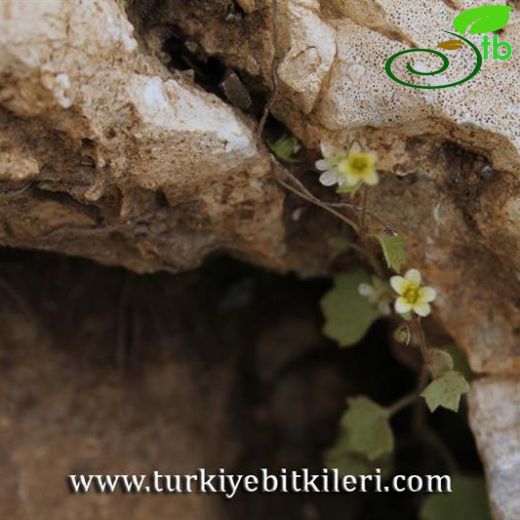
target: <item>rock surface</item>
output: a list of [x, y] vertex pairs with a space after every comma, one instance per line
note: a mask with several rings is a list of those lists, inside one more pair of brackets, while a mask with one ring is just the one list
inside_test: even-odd
[[[250, 122], [218, 98], [169, 73], [155, 57], [141, 53], [124, 10], [114, 2], [51, 2], [38, 2], [29, 22], [22, 2], [4, 2], [0, 20], [0, 121], [2, 148], [5, 159], [2, 169], [2, 243], [16, 246], [45, 248], [86, 256], [106, 263], [123, 264], [137, 271], [164, 269], [178, 270], [194, 267], [207, 253], [227, 246], [252, 253], [252, 257], [275, 256], [282, 240], [282, 195], [267, 178], [270, 161], [257, 149]], [[13, 163], [20, 154], [25, 158], [20, 169], [13, 171]]]
[[[326, 238], [338, 233], [332, 220], [317, 221], [316, 212], [304, 210], [300, 219], [287, 218], [295, 205], [274, 182], [268, 151], [255, 135], [258, 113], [240, 111], [177, 64], [178, 53], [167, 53], [167, 39], [180, 41], [197, 56], [210, 57], [260, 86], [265, 97], [277, 84], [277, 97], [271, 111], [314, 153], [322, 138], [343, 146], [356, 139], [378, 154], [382, 180], [371, 201], [375, 211], [408, 238], [412, 265], [419, 267], [439, 294], [435, 317], [466, 352], [474, 372], [516, 378], [520, 370], [520, 184], [518, 179], [520, 140], [518, 60], [485, 62], [482, 72], [469, 83], [445, 90], [427, 91], [404, 88], [386, 78], [382, 65], [389, 55], [413, 45], [435, 49], [459, 9], [480, 5], [474, 0], [379, 0], [375, 1], [297, 0], [193, 2], [188, 9], [181, 0], [150, 1], [32, 2], [30, 19], [23, 2], [3, 0], [0, 9], [0, 241], [3, 245], [51, 250], [125, 266], [138, 272], [193, 269], [210, 253], [224, 251], [274, 269], [312, 274], [329, 272]], [[503, 469], [496, 465], [494, 443], [481, 441], [482, 454], [488, 467], [497, 518], [513, 518], [502, 488], [494, 481]], [[441, 80], [454, 81], [473, 67], [471, 55], [463, 50]], [[520, 46], [520, 16], [516, 12], [500, 37], [516, 47]], [[491, 384], [476, 383], [474, 402], [498, 395]], [[473, 428], [479, 433], [487, 414], [474, 405]], [[413, 62], [417, 68], [435, 67], [433, 60], [422, 57]], [[502, 415], [516, 414], [515, 404], [507, 402]], [[313, 173], [304, 175], [315, 188]]]
[[[38, 520], [67, 519], [90, 520], [177, 518], [191, 520], [228, 518], [222, 510], [222, 501], [214, 495], [196, 493], [155, 495], [116, 492], [104, 494], [93, 492], [75, 494], [69, 491], [68, 474], [150, 475], [155, 469], [164, 474], [190, 474], [200, 468], [230, 467], [235, 463], [239, 449], [230, 424], [235, 378], [227, 346], [211, 323], [207, 328], [207, 336], [200, 334], [195, 338], [186, 323], [195, 306], [203, 314], [207, 313], [200, 301], [204, 290], [207, 307], [212, 308], [214, 296], [208, 288], [189, 280], [169, 279], [155, 290], [153, 302], [146, 291], [159, 280], [143, 282], [122, 271], [104, 269], [50, 256], [41, 262], [35, 256], [26, 263], [8, 254], [2, 256], [3, 274], [9, 273], [10, 284], [0, 277], [1, 378], [0, 389], [0, 517], [16, 520]], [[177, 292], [184, 295], [182, 299], [173, 297]], [[219, 350], [218, 360], [211, 349]]]
[[485, 378], [473, 384], [470, 399], [472, 428], [475, 434], [479, 448], [485, 459], [492, 507], [496, 518], [500, 520], [520, 518], [520, 483], [518, 477], [520, 465], [520, 383], [517, 378], [495, 378]]

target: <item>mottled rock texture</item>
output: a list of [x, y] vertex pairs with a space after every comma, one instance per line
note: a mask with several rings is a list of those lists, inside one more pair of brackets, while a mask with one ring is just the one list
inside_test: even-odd
[[[514, 379], [520, 371], [520, 185], [517, 174], [520, 164], [520, 92], [517, 82], [520, 66], [518, 60], [486, 62], [479, 76], [459, 87], [430, 91], [403, 88], [387, 78], [382, 67], [388, 55], [411, 46], [435, 48], [459, 10], [481, 4], [475, 0], [345, 0], [254, 0], [180, 1], [1, 1], [0, 8], [0, 243], [16, 247], [39, 248], [77, 255], [143, 272], [165, 269], [175, 271], [193, 268], [208, 254], [222, 251], [271, 268], [310, 274], [330, 272], [326, 240], [337, 233], [337, 224], [308, 208], [297, 208], [275, 183], [268, 152], [255, 133], [259, 112], [235, 108], [218, 88], [208, 88], [204, 76], [178, 66], [179, 42], [194, 56], [233, 70], [265, 100], [274, 89], [273, 115], [303, 142], [311, 161], [322, 138], [343, 146], [355, 140], [378, 154], [382, 181], [370, 199], [373, 210], [408, 238], [412, 264], [420, 269], [439, 295], [434, 316], [467, 353], [476, 374], [507, 375]], [[472, 68], [471, 55], [461, 50], [441, 81], [456, 79]], [[515, 11], [500, 37], [520, 47], [520, 17]], [[498, 518], [509, 518], [502, 493], [492, 484]], [[492, 444], [481, 443], [482, 454], [494, 479]], [[303, 180], [316, 189], [314, 174], [300, 164]], [[416, 68], [435, 66], [429, 57], [413, 59]], [[475, 411], [474, 428], [478, 430], [480, 415]]]
[[[192, 520], [229, 518], [222, 510], [223, 502], [217, 496], [198, 493], [151, 495], [117, 492], [113, 494], [71, 494], [66, 476], [70, 474], [127, 474], [148, 475], [156, 469], [164, 474], [193, 473], [201, 466], [216, 471], [220, 466], [233, 467], [240, 451], [231, 423], [238, 412], [232, 412], [240, 400], [234, 391], [237, 384], [229, 344], [215, 324], [216, 290], [210, 283], [193, 278], [169, 277], [163, 280], [137, 277], [121, 270], [110, 270], [49, 256], [39, 262], [36, 257], [24, 264], [10, 253], [2, 256], [3, 276], [9, 276], [10, 284], [1, 277], [0, 324], [0, 363], [2, 374], [0, 387], [0, 517], [16, 520], [94, 520], [172, 518]], [[193, 335], [195, 308], [207, 327]]]
[[502, 520], [516, 519], [520, 517], [520, 481], [518, 477], [520, 462], [520, 384], [517, 378], [498, 378], [494, 377], [483, 379], [473, 384], [470, 396], [470, 403], [472, 410], [472, 428], [474, 432], [480, 449], [486, 458], [486, 464], [492, 508], [496, 518]]
[[268, 180], [269, 162], [255, 144], [251, 122], [213, 95], [170, 73], [155, 57], [141, 51], [123, 7], [111, 1], [77, 2], [61, 1], [27, 2], [35, 6], [30, 21], [26, 16], [26, 2], [2, 2], [0, 25], [0, 78], [2, 165], [2, 242], [16, 246], [37, 247], [84, 255], [102, 262], [121, 264], [139, 271], [192, 268], [209, 252], [225, 247], [251, 252], [253, 257], [275, 256], [282, 241], [282, 196]]

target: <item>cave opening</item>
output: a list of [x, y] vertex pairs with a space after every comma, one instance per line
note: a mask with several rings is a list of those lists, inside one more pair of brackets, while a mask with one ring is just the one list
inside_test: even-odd
[[[385, 405], [414, 388], [415, 374], [398, 359], [389, 323], [378, 321], [357, 346], [343, 350], [322, 336], [319, 300], [331, 283], [326, 279], [302, 280], [293, 275], [278, 275], [222, 256], [209, 259], [195, 272], [139, 275], [119, 268], [101, 266], [88, 261], [53, 254], [3, 249], [0, 264], [0, 320], [3, 332], [1, 347], [3, 414], [10, 422], [4, 445], [19, 457], [30, 457], [35, 443], [46, 448], [42, 459], [49, 464], [51, 481], [61, 472], [147, 473], [155, 469], [168, 473], [190, 471], [197, 467], [222, 468], [234, 473], [256, 473], [259, 469], [304, 468], [318, 472], [324, 465], [324, 453], [334, 440], [347, 396], [366, 395]], [[415, 519], [423, 494], [305, 494], [243, 494], [220, 503], [225, 518], [349, 518], [363, 520], [386, 519], [389, 508], [401, 519]], [[444, 440], [461, 472], [482, 472], [464, 408], [459, 415], [441, 411], [420, 417], [407, 409], [392, 420], [397, 442], [392, 471], [405, 474], [445, 473], [449, 469], [434, 447], [416, 434], [414, 422], [421, 419]], [[7, 455], [7, 467], [16, 467], [16, 459]], [[46, 486], [46, 481], [33, 481], [31, 487]]]

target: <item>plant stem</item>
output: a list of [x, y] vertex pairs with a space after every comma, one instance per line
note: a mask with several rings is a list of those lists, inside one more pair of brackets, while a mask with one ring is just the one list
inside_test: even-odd
[[[359, 234], [359, 229], [358, 224], [341, 213], [332, 208], [326, 203], [315, 197], [306, 190], [299, 190], [291, 186], [291, 185], [280, 179], [276, 179], [279, 184], [280, 184], [293, 193], [306, 200], [320, 207], [338, 218], [350, 226]], [[383, 271], [380, 266], [377, 258], [372, 253], [368, 247], [361, 247], [352, 243], [349, 245], [357, 252], [363, 256], [370, 264], [374, 270], [379, 276], [383, 277]]]
[[[385, 222], [381, 217], [366, 208], [366, 215], [376, 221], [388, 232], [393, 235], [397, 235], [398, 234], [396, 230]], [[357, 213], [361, 213], [362, 209], [358, 206], [344, 202], [327, 202], [328, 205], [332, 207], [349, 209]]]
[[418, 340], [421, 353], [423, 360], [424, 365], [430, 372], [431, 365], [429, 349], [427, 345], [425, 336], [420, 317], [412, 319], [414, 324], [417, 332]]
[[[359, 229], [358, 224], [351, 219], [347, 217], [340, 212], [331, 207], [313, 195], [306, 189], [301, 189], [302, 185], [299, 181], [295, 182], [299, 189], [295, 188], [281, 179], [277, 178], [276, 180], [283, 186], [290, 191], [294, 193], [304, 199], [318, 206], [332, 214], [350, 226], [359, 234]], [[291, 175], [291, 179], [294, 180], [295, 178]]]
[[360, 230], [361, 234], [364, 234], [365, 230], [366, 219], [368, 200], [369, 191], [367, 186], [363, 186], [362, 201], [361, 211], [360, 222]]
[[[385, 223], [381, 218], [369, 211], [367, 207], [368, 189], [365, 189], [363, 207], [359, 207], [348, 203], [343, 203], [325, 202], [314, 195], [299, 181], [291, 171], [286, 168], [272, 155], [271, 157], [273, 165], [277, 171], [281, 173], [297, 187], [292, 186], [279, 177], [274, 178], [276, 181], [288, 190], [311, 203], [320, 207], [349, 225], [359, 235], [364, 247], [360, 248], [354, 248], [368, 260], [374, 270], [379, 276], [384, 277], [384, 271], [380, 265], [378, 258], [372, 253], [366, 243], [366, 237], [364, 231], [367, 216], [377, 221], [388, 231], [393, 234], [397, 233]], [[339, 211], [335, 208], [344, 208], [356, 212], [361, 215], [359, 224]]]
[[417, 391], [414, 391], [404, 396], [388, 407], [387, 408], [387, 414], [389, 418], [393, 416], [405, 408], [414, 403], [418, 400], [420, 396]]
[[420, 399], [422, 391], [423, 391], [428, 381], [428, 371], [424, 364], [417, 378], [417, 382], [416, 389], [398, 400], [387, 408], [388, 416], [391, 417], [403, 409], [410, 405], [416, 403]]
[[444, 443], [434, 430], [431, 429], [427, 422], [426, 408], [422, 404], [418, 404], [415, 408], [414, 429], [417, 436], [434, 448], [443, 460], [450, 474], [456, 474], [458, 471], [458, 463], [448, 447]]

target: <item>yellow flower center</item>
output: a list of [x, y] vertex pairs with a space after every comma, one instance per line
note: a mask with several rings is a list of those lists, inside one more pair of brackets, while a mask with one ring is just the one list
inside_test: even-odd
[[419, 298], [419, 287], [414, 285], [410, 285], [405, 291], [403, 295], [403, 296], [408, 303], [412, 305], [416, 303], [418, 303], [417, 302]]
[[355, 157], [357, 158], [353, 158], [350, 162], [350, 166], [353, 172], [357, 173], [361, 175], [362, 175], [367, 168], [368, 167], [368, 163], [365, 158], [361, 157]]

